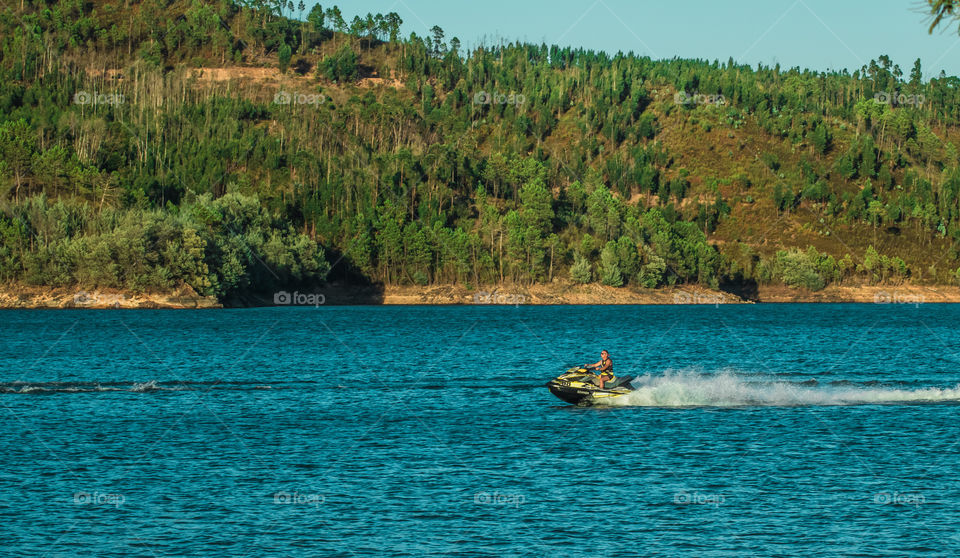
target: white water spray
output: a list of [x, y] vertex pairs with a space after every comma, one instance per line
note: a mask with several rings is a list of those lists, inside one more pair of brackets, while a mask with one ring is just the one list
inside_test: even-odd
[[702, 374], [690, 372], [669, 372], [663, 375], [638, 377], [633, 381], [634, 391], [624, 396], [600, 400], [599, 404], [614, 406], [695, 407], [778, 406], [819, 406], [908, 403], [915, 402], [960, 402], [960, 385], [950, 388], [931, 387], [912, 390], [876, 387], [841, 387], [790, 383], [766, 377], [746, 377], [728, 372], [716, 374]]

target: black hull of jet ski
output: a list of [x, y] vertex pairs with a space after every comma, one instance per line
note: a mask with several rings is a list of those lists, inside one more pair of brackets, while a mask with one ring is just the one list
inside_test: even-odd
[[547, 384], [547, 386], [552, 394], [565, 402], [572, 404], [579, 404], [585, 399], [589, 397], [592, 393], [588, 390], [559, 386], [552, 382]]
[[555, 396], [565, 402], [577, 405], [590, 405], [602, 400], [623, 396], [631, 392], [630, 381], [633, 379], [629, 376], [619, 378], [607, 383], [615, 385], [612, 389], [600, 389], [593, 381], [594, 375], [583, 369], [574, 369], [547, 383], [548, 390]]

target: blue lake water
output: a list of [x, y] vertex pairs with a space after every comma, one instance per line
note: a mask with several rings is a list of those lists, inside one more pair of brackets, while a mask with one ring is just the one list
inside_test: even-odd
[[[950, 556], [960, 554], [960, 331], [960, 305], [884, 305], [631, 306], [609, 307], [322, 307], [200, 311], [0, 311], [0, 500], [0, 554], [41, 556], [502, 556], [793, 555]], [[567, 367], [598, 359], [601, 347], [610, 350], [619, 374], [638, 374], [637, 391], [611, 406], [583, 408], [564, 405], [542, 385]]]

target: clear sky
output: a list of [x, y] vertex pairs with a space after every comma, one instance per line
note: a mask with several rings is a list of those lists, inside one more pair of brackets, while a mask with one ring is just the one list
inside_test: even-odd
[[356, 14], [397, 12], [404, 21], [404, 36], [412, 31], [427, 36], [432, 25], [439, 25], [449, 38], [457, 36], [465, 47], [518, 40], [528, 42], [575, 46], [610, 52], [632, 52], [657, 58], [696, 58], [725, 61], [730, 57], [755, 66], [757, 62], [822, 70], [847, 68], [852, 71], [885, 53], [908, 74], [914, 60], [921, 58], [925, 77], [933, 77], [943, 70], [952, 75], [960, 75], [960, 36], [953, 21], [928, 35], [929, 17], [924, 14], [925, 0], [736, 0], [729, 2], [710, 0], [354, 0], [322, 3], [324, 9], [337, 3], [348, 21]]

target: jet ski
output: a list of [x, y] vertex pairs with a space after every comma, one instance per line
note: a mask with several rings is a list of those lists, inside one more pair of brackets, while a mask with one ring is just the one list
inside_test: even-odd
[[583, 367], [574, 367], [546, 384], [552, 394], [565, 402], [582, 406], [591, 405], [603, 399], [618, 397], [625, 395], [633, 391], [631, 385], [633, 376], [615, 376], [613, 380], [605, 382], [603, 390], [594, 383], [595, 374]]

